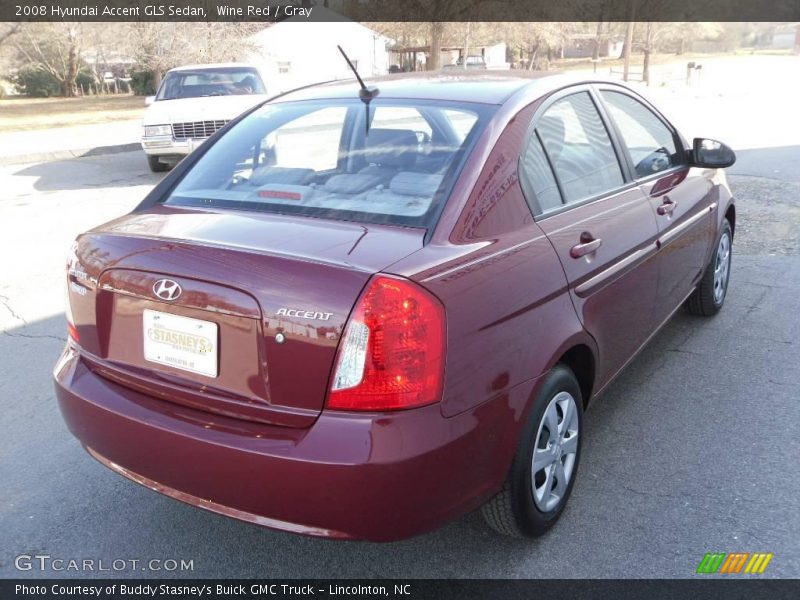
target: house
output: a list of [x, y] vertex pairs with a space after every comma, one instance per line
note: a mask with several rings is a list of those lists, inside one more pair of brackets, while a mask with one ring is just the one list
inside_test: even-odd
[[[390, 54], [390, 60], [391, 64], [400, 66], [403, 70], [414, 71], [424, 70], [431, 51], [430, 46], [398, 46], [391, 47]], [[479, 57], [487, 69], [508, 69], [510, 65], [507, 61], [507, 47], [504, 42], [492, 45], [470, 45], [467, 49], [469, 59]], [[442, 46], [440, 50], [440, 65], [445, 68], [463, 63], [464, 46]]]
[[[571, 35], [565, 44], [562, 49], [562, 58], [593, 58], [597, 38], [596, 34], [588, 33], [576, 33]], [[600, 39], [599, 50], [599, 58], [619, 58], [622, 52], [623, 42], [621, 38], [617, 37], [604, 37]]]
[[784, 23], [775, 28], [770, 37], [768, 47], [774, 49], [796, 49], [800, 47], [800, 24], [788, 23]]
[[[387, 45], [391, 40], [364, 25], [336, 16], [339, 20], [328, 22], [308, 20], [301, 17], [284, 20], [260, 31], [248, 39], [248, 61], [259, 65], [265, 74], [268, 93], [277, 93], [312, 83], [354, 77], [336, 46], [341, 45], [363, 78], [387, 74], [389, 65]], [[318, 11], [326, 11], [323, 6], [314, 6], [314, 16], [319, 18]]]

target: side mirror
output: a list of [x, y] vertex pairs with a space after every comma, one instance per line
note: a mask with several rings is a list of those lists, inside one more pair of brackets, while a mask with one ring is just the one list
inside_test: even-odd
[[692, 160], [691, 161], [692, 166], [707, 168], [724, 168], [732, 166], [736, 160], [736, 156], [733, 150], [724, 143], [714, 140], [702, 138], [695, 138], [693, 142]]
[[148, 106], [149, 106], [154, 103], [155, 99], [155, 96], [147, 96], [145, 99], [145, 105]]

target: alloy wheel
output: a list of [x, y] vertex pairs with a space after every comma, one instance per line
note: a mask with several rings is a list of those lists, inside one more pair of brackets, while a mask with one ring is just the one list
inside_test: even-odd
[[713, 294], [715, 303], [719, 305], [725, 297], [729, 274], [731, 249], [730, 236], [726, 230], [721, 236], [716, 255], [716, 259], [714, 271], [714, 279]]
[[543, 512], [548, 512], [556, 508], [565, 495], [575, 467], [579, 440], [579, 423], [578, 412], [574, 397], [566, 391], [561, 391], [553, 397], [544, 412], [538, 428], [531, 465], [531, 484], [534, 502], [537, 508]]

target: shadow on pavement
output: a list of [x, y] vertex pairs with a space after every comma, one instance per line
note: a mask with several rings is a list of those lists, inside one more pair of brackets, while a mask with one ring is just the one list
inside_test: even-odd
[[143, 151], [127, 152], [96, 155], [88, 154], [78, 158], [33, 164], [17, 170], [12, 170], [12, 175], [22, 177], [36, 177], [33, 187], [39, 191], [51, 191], [93, 189], [112, 187], [116, 188], [149, 185], [155, 185], [163, 175], [150, 172]]

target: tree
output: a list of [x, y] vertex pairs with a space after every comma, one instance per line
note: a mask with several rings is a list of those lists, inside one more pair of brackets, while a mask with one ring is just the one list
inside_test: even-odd
[[20, 29], [21, 25], [20, 23], [0, 23], [0, 45], [1, 45], [12, 36], [17, 33]]
[[[356, 20], [372, 21], [379, 13], [382, 19], [388, 19], [387, 26], [392, 21], [407, 21], [412, 19], [427, 29], [426, 44], [430, 50], [426, 63], [427, 70], [438, 70], [441, 66], [441, 49], [445, 41], [445, 36], [455, 31], [453, 22], [465, 20], [472, 9], [480, 4], [482, 0], [409, 0], [405, 2], [359, 3], [348, 5], [346, 13]], [[384, 30], [387, 36], [395, 39], [392, 31]], [[458, 43], [463, 44], [464, 39], [462, 27], [462, 35]]]
[[12, 40], [18, 54], [18, 61], [26, 66], [46, 72], [59, 82], [64, 96], [69, 97], [75, 96], [77, 92], [76, 81], [80, 68], [84, 23], [26, 23]]
[[426, 67], [429, 70], [437, 70], [441, 68], [441, 59], [442, 37], [443, 37], [445, 24], [442, 22], [430, 22], [430, 51]]
[[503, 38], [518, 54], [525, 68], [529, 70], [547, 70], [554, 53], [559, 52], [567, 43], [571, 34], [577, 29], [578, 25], [566, 22], [515, 22], [503, 24]]
[[643, 80], [649, 86], [651, 79], [650, 73], [651, 59], [652, 55], [662, 50], [669, 45], [676, 49], [678, 55], [682, 53], [687, 42], [697, 39], [708, 39], [717, 37], [721, 34], [722, 30], [718, 23], [661, 22], [647, 22], [644, 28], [644, 36], [640, 43], [643, 53]]
[[150, 72], [157, 88], [165, 72], [171, 68], [185, 64], [235, 61], [244, 58], [250, 49], [247, 38], [265, 27], [262, 23], [234, 23], [212, 22], [208, 23], [158, 22], [135, 22], [127, 30], [128, 35], [121, 41], [121, 47], [135, 59], [140, 69]]

